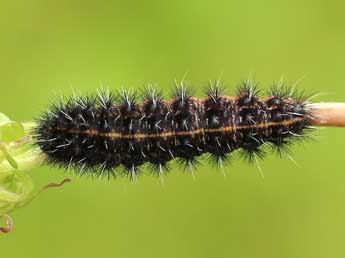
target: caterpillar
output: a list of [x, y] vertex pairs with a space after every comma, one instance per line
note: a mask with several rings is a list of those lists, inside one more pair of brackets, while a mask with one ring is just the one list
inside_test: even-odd
[[[208, 154], [216, 164], [222, 164], [228, 160], [234, 151], [239, 150], [249, 162], [263, 158], [266, 152], [263, 146], [275, 149], [279, 154], [286, 152], [292, 143], [308, 137], [308, 131], [313, 130], [313, 112], [306, 94], [297, 93], [292, 89], [278, 84], [271, 87], [266, 97], [261, 97], [261, 91], [253, 81], [247, 79], [237, 86], [237, 96], [225, 96], [223, 86], [218, 82], [208, 87], [204, 98], [194, 97], [184, 81], [176, 86], [171, 100], [165, 100], [161, 91], [151, 85], [142, 95], [142, 101], [138, 100], [138, 93], [129, 91], [113, 92], [102, 90], [86, 96], [72, 97], [54, 104], [42, 114], [33, 133], [33, 139], [45, 155], [46, 162], [65, 168], [75, 169], [80, 174], [91, 173], [95, 175], [107, 176], [120, 174], [129, 176], [132, 180], [140, 173], [142, 165], [148, 163], [154, 173], [161, 175], [165, 171], [169, 171], [169, 161], [176, 159], [187, 168], [194, 169], [200, 156]], [[117, 169], [120, 165], [123, 169]]]

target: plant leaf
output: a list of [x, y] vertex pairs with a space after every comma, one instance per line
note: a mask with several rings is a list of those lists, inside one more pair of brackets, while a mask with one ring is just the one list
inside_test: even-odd
[[4, 122], [0, 123], [0, 141], [2, 141], [6, 143], [19, 139], [25, 136], [25, 133], [24, 128], [21, 123], [16, 122], [12, 121], [6, 121], [8, 122]]
[[0, 114], [0, 126], [4, 123], [6, 123], [10, 121], [10, 120], [5, 114], [1, 113]]

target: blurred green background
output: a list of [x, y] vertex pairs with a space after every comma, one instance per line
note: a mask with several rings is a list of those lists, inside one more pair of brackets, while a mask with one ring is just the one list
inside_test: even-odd
[[[2, 1], [0, 12], [0, 111], [19, 121], [30, 120], [39, 115], [56, 95], [72, 94], [71, 85], [82, 92], [94, 92], [102, 84], [116, 90], [124, 86], [137, 88], [149, 82], [156, 82], [165, 90], [171, 89], [174, 79], [187, 78], [195, 88], [201, 88], [211, 79], [222, 78], [232, 93], [237, 82], [252, 75], [264, 89], [283, 76], [289, 84], [304, 77], [298, 88], [328, 93], [317, 99], [325, 101], [345, 101], [345, 34], [344, 3], [338, 0], [234, 1], [205, 0], [145, 1], [52, 1]], [[61, 188], [49, 191], [29, 206], [11, 213], [15, 221], [15, 230], [7, 235], [0, 235], [0, 256], [5, 258], [20, 257], [50, 258], [71, 257], [182, 257], [297, 257], [345, 257], [345, 212], [344, 129], [327, 128], [315, 133], [315, 140], [294, 148], [294, 157], [301, 167], [295, 166], [291, 161], [270, 155], [261, 163], [265, 176], [263, 180], [257, 168], [236, 159], [226, 169], [226, 179], [220, 172], [206, 164], [198, 169], [195, 183], [191, 176], [176, 167], [166, 179], [164, 188], [156, 177], [143, 176], [139, 182], [132, 184], [123, 179], [107, 181], [78, 178], [58, 169], [44, 167], [29, 172], [35, 181], [36, 188], [71, 175], [74, 182]]]

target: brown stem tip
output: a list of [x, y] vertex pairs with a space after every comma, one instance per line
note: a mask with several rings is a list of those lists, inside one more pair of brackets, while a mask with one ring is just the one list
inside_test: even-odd
[[312, 123], [319, 126], [326, 126], [345, 127], [345, 103], [335, 103], [329, 102], [331, 103], [316, 103], [308, 104], [308, 108], [310, 108], [313, 116], [311, 119], [312, 119]]

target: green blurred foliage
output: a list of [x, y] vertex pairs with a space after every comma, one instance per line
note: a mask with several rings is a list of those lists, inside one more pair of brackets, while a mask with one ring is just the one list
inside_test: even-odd
[[[0, 44], [0, 112], [7, 114], [16, 121], [29, 121], [38, 116], [56, 96], [72, 94], [71, 86], [82, 93], [92, 92], [102, 84], [114, 90], [123, 86], [138, 88], [149, 82], [156, 82], [167, 93], [175, 80], [185, 76], [197, 90], [196, 95], [202, 95], [202, 89], [208, 81], [221, 77], [229, 89], [229, 94], [233, 93], [237, 82], [252, 75], [264, 89], [283, 76], [289, 84], [303, 78], [298, 88], [328, 93], [317, 99], [325, 101], [344, 101], [345, 34], [344, 3], [338, 0], [228, 1], [213, 0], [135, 1], [86, 1], [68, 0], [52, 1], [32, 0], [22, 1], [2, 1], [0, 12], [1, 39]], [[301, 167], [295, 166], [291, 161], [270, 155], [261, 163], [266, 177], [262, 179], [257, 167], [245, 164], [234, 155], [231, 165], [226, 168], [226, 178], [207, 162], [197, 170], [195, 183], [192, 177], [176, 166], [165, 180], [164, 188], [156, 177], [143, 176], [134, 186], [121, 178], [109, 182], [72, 176], [74, 180], [72, 184], [44, 195], [31, 205], [12, 214], [16, 223], [14, 231], [8, 235], [0, 235], [1, 257], [50, 257], [142, 257], [280, 257], [293, 258], [344, 257], [345, 212], [344, 129], [323, 129], [315, 133], [316, 142], [306, 142], [294, 148], [294, 157]], [[46, 166], [29, 172], [38, 186], [67, 177], [64, 171]]]
[[[23, 124], [18, 122], [12, 121], [4, 114], [0, 113], [0, 219], [9, 218], [7, 213], [28, 203], [35, 197], [35, 193], [33, 196], [33, 184], [30, 177], [25, 170], [38, 167], [42, 164], [42, 156], [39, 148], [31, 143], [31, 137], [29, 136], [30, 128], [35, 125], [32, 123]], [[0, 232], [4, 232], [4, 229], [0, 227]], [[10, 231], [11, 227], [7, 229]]]

